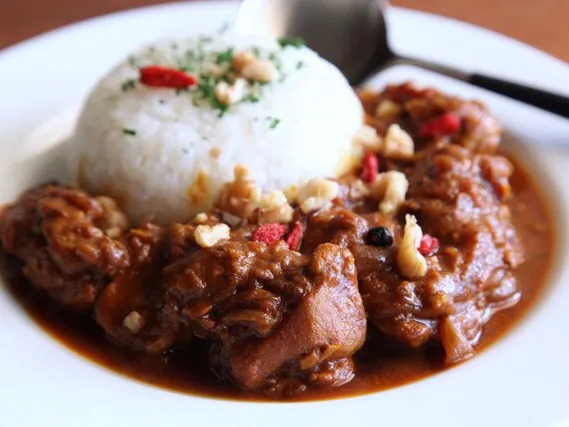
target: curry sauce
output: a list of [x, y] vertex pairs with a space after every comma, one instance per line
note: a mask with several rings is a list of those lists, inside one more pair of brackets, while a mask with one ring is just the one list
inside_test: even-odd
[[[32, 287], [22, 275], [20, 262], [12, 258], [5, 258], [3, 263], [7, 289], [41, 328], [62, 344], [83, 357], [128, 378], [174, 391], [208, 397], [256, 401], [269, 399], [259, 391], [242, 391], [227, 380], [221, 381], [209, 367], [209, 346], [206, 341], [195, 340], [182, 348], [173, 347], [161, 355], [150, 355], [115, 345], [105, 335], [104, 331], [94, 322], [91, 314], [83, 315], [74, 314], [56, 304], [43, 293]], [[525, 249], [525, 262], [513, 272], [522, 292], [521, 300], [513, 307], [496, 313], [486, 325], [480, 341], [475, 347], [477, 354], [495, 343], [505, 334], [512, 331], [523, 316], [528, 313], [544, 293], [553, 262], [556, 236], [554, 232], [552, 215], [547, 202], [530, 175], [521, 165], [517, 164], [510, 180], [514, 196], [508, 200], [513, 222]], [[442, 347], [437, 343], [426, 345], [418, 352], [393, 344], [372, 327], [368, 327], [368, 342], [354, 356], [356, 377], [350, 382], [340, 387], [314, 387], [299, 395], [294, 395], [288, 400], [308, 400], [331, 399], [381, 391], [419, 380], [447, 369], [441, 362], [443, 353]]]

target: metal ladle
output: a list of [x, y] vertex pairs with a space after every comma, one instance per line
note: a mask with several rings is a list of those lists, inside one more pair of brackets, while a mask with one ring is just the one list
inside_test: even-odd
[[277, 37], [298, 37], [304, 39], [309, 46], [323, 57], [337, 66], [354, 86], [360, 85], [366, 79], [381, 70], [395, 64], [408, 64], [431, 70], [514, 99], [569, 119], [569, 98], [543, 90], [477, 73], [469, 73], [443, 65], [420, 59], [404, 57], [393, 52], [388, 43], [388, 31], [385, 15], [388, 1], [382, 0], [243, 0], [237, 16], [236, 29], [240, 32], [260, 32]]

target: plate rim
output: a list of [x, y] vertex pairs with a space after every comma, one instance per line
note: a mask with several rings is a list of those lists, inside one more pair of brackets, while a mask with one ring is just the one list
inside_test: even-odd
[[[298, 408], [299, 414], [280, 414], [283, 422], [294, 419], [298, 415], [326, 411], [334, 422], [347, 419], [342, 412], [341, 406], [352, 411], [359, 410], [368, 411], [380, 402], [384, 406], [401, 399], [418, 399], [425, 388], [423, 385], [430, 383], [432, 378], [420, 381], [421, 386], [415, 387], [418, 383], [414, 383], [382, 393], [356, 397], [340, 400], [283, 404], [284, 403], [255, 403], [255, 416], [260, 418], [264, 415], [271, 416], [280, 413], [282, 408], [287, 408], [293, 405]], [[138, 8], [116, 13], [104, 15], [86, 20], [44, 33], [0, 51], [0, 70], [7, 57], [24, 54], [35, 45], [47, 42], [54, 37], [60, 37], [65, 36], [66, 32], [81, 31], [84, 25], [96, 25], [109, 19], [128, 19], [128, 15], [151, 13], [158, 9], [170, 9], [180, 7], [197, 7], [225, 8], [236, 4], [232, 1], [209, 1], [207, 2], [176, 3]], [[556, 58], [531, 46], [490, 30], [481, 28], [474, 25], [439, 16], [402, 8], [394, 8], [394, 14], [408, 14], [417, 19], [426, 19], [442, 22], [447, 21], [455, 25], [466, 27], [467, 31], [481, 32], [493, 39], [497, 37], [508, 43], [513, 43], [530, 52], [528, 55], [536, 55], [545, 56], [550, 65], [563, 66], [569, 75], [569, 66]], [[246, 402], [215, 400], [205, 398], [182, 396], [160, 389], [160, 396], [166, 396], [156, 400], [165, 400], [169, 402], [155, 402], [159, 408], [163, 409], [178, 404], [187, 404], [189, 400], [203, 406], [204, 410], [218, 410], [224, 408], [233, 412], [236, 420], [246, 419], [251, 405]], [[435, 376], [442, 387], [452, 385], [452, 373], [461, 368], [457, 368]], [[60, 351], [55, 351], [56, 355], [62, 352], [75, 357], [75, 353], [55, 342]], [[129, 389], [132, 383], [127, 379], [128, 385], [113, 383], [122, 391]], [[156, 394], [151, 392], [134, 393], [140, 397], [150, 398]], [[107, 418], [100, 418], [100, 414], [92, 414], [93, 425]], [[185, 410], [176, 410], [171, 415], [179, 417], [187, 415]], [[146, 421], [157, 422], [151, 417], [157, 411], [152, 409]], [[488, 350], [465, 366], [479, 359], [486, 358]], [[53, 342], [52, 338], [46, 335], [43, 331], [39, 331], [48, 341]], [[73, 421], [67, 424], [69, 420], [63, 419], [61, 425], [73, 425]], [[569, 199], [569, 190], [561, 194]], [[100, 373], [98, 365], [92, 368]], [[83, 418], [86, 414], [74, 414]], [[141, 425], [150, 425], [150, 423], [145, 423], [143, 419]], [[0, 149], [5, 145], [0, 140]], [[0, 413], [0, 425], [2, 425], [2, 418]], [[383, 398], [387, 393], [391, 396]], [[95, 421], [98, 415], [100, 421]], [[1, 396], [4, 391], [0, 391]], [[0, 366], [0, 375], [2, 371]]]
[[[110, 18], [117, 19], [125, 18], [130, 15], [148, 13], [154, 11], [180, 6], [205, 6], [214, 8], [232, 6], [236, 4], [239, 0], [194, 0], [189, 3], [182, 0], [177, 1], [130, 8], [86, 18], [42, 32], [4, 47], [0, 51], [0, 62], [6, 57], [35, 44], [40, 43], [50, 38], [60, 36], [67, 32], [77, 31], [86, 26], [95, 25]], [[451, 17], [402, 6], [389, 5], [389, 12], [404, 13], [425, 17], [430, 20], [438, 20], [472, 30], [493, 38], [498, 38], [509, 43], [513, 43], [530, 51], [534, 54], [545, 57], [561, 66], [569, 67], [569, 64], [559, 58], [528, 43], [514, 38], [498, 31]]]

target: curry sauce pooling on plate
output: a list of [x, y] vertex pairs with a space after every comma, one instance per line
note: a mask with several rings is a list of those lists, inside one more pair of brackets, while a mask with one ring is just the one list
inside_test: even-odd
[[342, 179], [314, 179], [287, 195], [276, 191], [256, 198], [255, 183], [243, 167], [236, 168], [234, 181], [223, 187], [214, 209], [187, 222], [160, 226], [147, 221], [133, 226], [111, 197], [90, 195], [78, 189], [50, 184], [31, 190], [2, 212], [0, 229], [9, 289], [41, 326], [75, 351], [116, 371], [148, 383], [195, 394], [239, 399], [308, 400], [340, 397], [386, 389], [430, 375], [471, 358], [510, 329], [537, 300], [547, 278], [554, 252], [553, 220], [544, 199], [527, 172], [499, 152], [501, 129], [482, 104], [449, 97], [433, 89], [421, 90], [406, 84], [387, 87], [382, 93], [360, 92], [368, 125], [358, 134], [361, 150], [357, 167]]

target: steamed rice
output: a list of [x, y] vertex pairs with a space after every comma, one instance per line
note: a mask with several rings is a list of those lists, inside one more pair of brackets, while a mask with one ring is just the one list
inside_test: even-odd
[[[81, 185], [91, 192], [104, 193], [116, 198], [129, 215], [136, 219], [151, 218], [159, 222], [183, 221], [200, 212], [209, 210], [224, 183], [232, 180], [234, 167], [239, 164], [246, 166], [262, 191], [283, 190], [315, 177], [334, 177], [344, 172], [350, 163], [353, 136], [362, 125], [363, 113], [360, 102], [341, 73], [306, 47], [281, 46], [275, 40], [255, 38], [240, 38], [230, 33], [213, 38], [199, 37], [162, 43], [139, 51], [123, 62], [99, 83], [88, 98], [77, 127], [74, 139], [73, 164]], [[257, 102], [244, 101], [232, 106], [224, 113], [208, 104], [197, 100], [193, 90], [185, 91], [144, 86], [138, 82], [139, 67], [157, 64], [179, 68], [181, 62], [193, 69], [187, 72], [197, 76], [211, 72], [220, 53], [231, 52], [239, 52], [248, 50], [278, 65], [278, 79], [268, 84], [255, 86], [262, 90]]]

